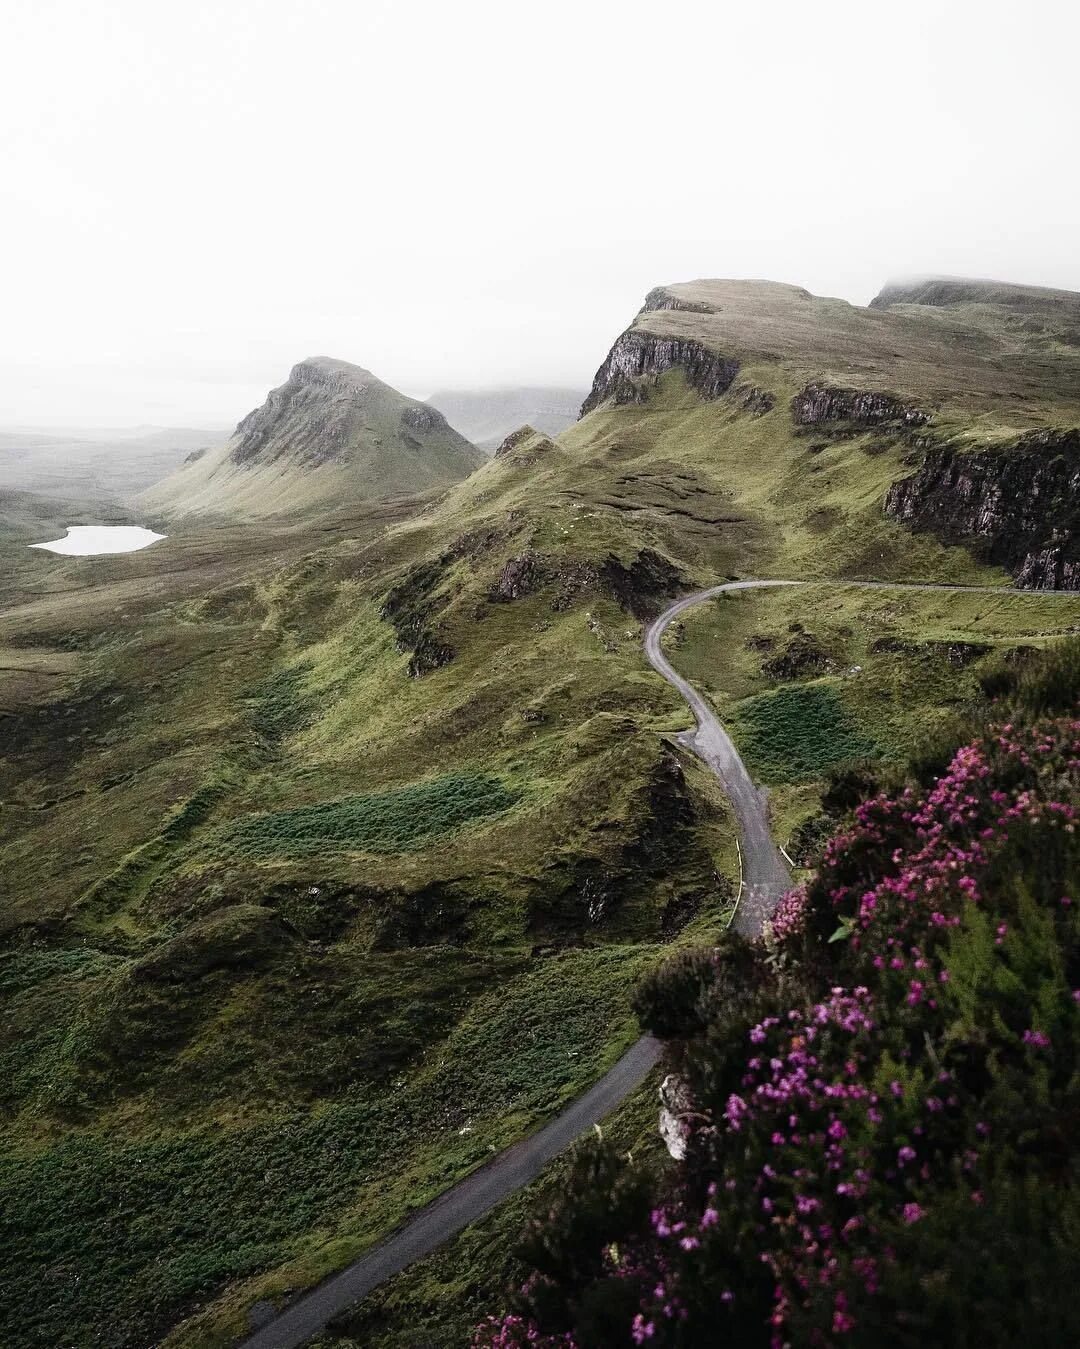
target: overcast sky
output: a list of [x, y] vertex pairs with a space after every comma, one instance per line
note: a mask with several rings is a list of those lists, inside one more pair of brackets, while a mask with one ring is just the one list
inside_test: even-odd
[[771, 277], [864, 304], [889, 275], [929, 271], [980, 275], [1080, 289], [1080, 187], [1075, 66], [1080, 28], [1076, 7], [1057, 0], [907, 0], [903, 3], [562, 0], [154, 0], [4, 0], [0, 64], [0, 219], [4, 265], [0, 343], [0, 424], [232, 424], [307, 354], [350, 359], [410, 393], [518, 382], [586, 382], [651, 285], [701, 276]]

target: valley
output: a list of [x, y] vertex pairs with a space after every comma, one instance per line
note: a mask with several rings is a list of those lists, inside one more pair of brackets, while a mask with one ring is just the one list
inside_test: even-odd
[[[707, 590], [650, 643], [731, 733], [768, 835], [805, 871], [825, 839], [822, 803], [839, 772], [902, 764], [928, 728], [983, 705], [990, 675], [1080, 630], [1070, 525], [1073, 430], [1080, 422], [1079, 299], [1059, 293], [888, 290], [867, 310], [770, 283], [708, 281], [658, 288], [601, 365], [581, 419], [557, 434], [524, 427], [485, 458], [437, 414], [344, 362], [304, 361], [232, 437], [108, 517], [165, 534], [152, 548], [121, 556], [67, 559], [26, 546], [85, 519], [25, 493], [0, 494], [0, 932], [2, 1190], [17, 1270], [0, 1306], [0, 1340], [23, 1344], [228, 1345], [244, 1338], [252, 1307], [272, 1311], [376, 1245], [403, 1219], [582, 1096], [639, 1037], [629, 991], [669, 951], [714, 940], [738, 914], [749, 817], [689, 747], [690, 709], [645, 657], [646, 632], [674, 603]], [[498, 1292], [506, 1259], [483, 1266], [520, 1210], [455, 1239], [471, 1274], [449, 1277], [438, 1253], [405, 1272], [325, 1343], [404, 1344], [419, 1314], [436, 1344], [459, 1345]], [[1047, 462], [1042, 533], [993, 485], [1033, 455]], [[644, 1139], [654, 1080], [624, 1105], [617, 1128]], [[972, 493], [968, 460], [979, 464], [978, 528], [955, 525]], [[781, 873], [740, 912], [762, 919], [783, 886]]]

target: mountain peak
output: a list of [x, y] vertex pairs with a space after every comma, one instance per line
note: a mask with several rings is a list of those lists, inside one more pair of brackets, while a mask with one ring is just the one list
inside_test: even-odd
[[170, 515], [197, 512], [261, 516], [328, 507], [352, 500], [382, 500], [438, 490], [462, 479], [483, 461], [484, 455], [452, 428], [438, 410], [405, 396], [362, 367], [332, 357], [313, 356], [294, 364], [285, 383], [271, 390], [264, 403], [242, 419], [225, 447], [196, 461], [149, 493], [145, 501]]
[[382, 383], [367, 369], [340, 359], [326, 356], [310, 356], [295, 364], [290, 371], [289, 380], [299, 383], [315, 383], [328, 381], [361, 385]]

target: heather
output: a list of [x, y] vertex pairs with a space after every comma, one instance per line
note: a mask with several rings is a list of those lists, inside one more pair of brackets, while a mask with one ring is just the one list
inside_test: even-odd
[[685, 1088], [678, 1114], [687, 1142], [687, 1160], [666, 1176], [651, 1175], [591, 1142], [564, 1197], [528, 1231], [522, 1248], [534, 1273], [515, 1297], [510, 1316], [477, 1331], [479, 1345], [859, 1345], [1076, 1343], [1080, 1318], [1072, 1293], [1080, 1226], [1074, 1137], [1080, 1104], [1076, 1062], [1080, 1028], [1080, 719], [1056, 714], [1075, 700], [1075, 649], [1045, 660], [1044, 672], [1001, 674], [990, 720], [930, 773], [925, 760], [907, 783], [878, 791], [869, 780], [825, 848], [813, 880], [787, 897], [762, 940], [749, 949], [730, 937], [716, 950], [684, 952], [650, 976], [637, 993], [643, 1023], [669, 1038], [671, 1067]]

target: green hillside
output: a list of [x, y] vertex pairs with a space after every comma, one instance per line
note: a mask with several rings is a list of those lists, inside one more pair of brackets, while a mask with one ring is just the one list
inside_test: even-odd
[[[1057, 323], [991, 303], [863, 309], [770, 283], [704, 281], [656, 290], [599, 370], [585, 417], [555, 439], [526, 427], [486, 462], [446, 425], [402, 421], [414, 406], [361, 371], [300, 367], [224, 448], [193, 463], [145, 503], [175, 517], [164, 542], [119, 560], [22, 556], [1, 592], [0, 647], [65, 658], [32, 697], [24, 678], [3, 706], [0, 776], [0, 1101], [7, 1245], [18, 1275], [0, 1303], [0, 1343], [227, 1344], [251, 1308], [340, 1266], [455, 1178], [541, 1120], [597, 1076], [636, 1034], [627, 989], [670, 943], [711, 939], [724, 925], [738, 886], [731, 814], [712, 776], [674, 742], [689, 713], [642, 657], [643, 625], [676, 594], [738, 576], [1008, 584], [1006, 571], [884, 514], [886, 494], [933, 446], [1006, 445], [1023, 433], [1080, 424], [1080, 353]], [[813, 819], [830, 760], [809, 731], [797, 764], [777, 758], [776, 718], [846, 727], [850, 756], [899, 754], [914, 723], [979, 693], [939, 644], [983, 644], [978, 658], [1048, 641], [1080, 623], [1080, 598], [892, 599], [820, 586], [812, 595], [741, 597], [688, 617], [674, 654], [723, 711], [731, 709], [754, 769], [774, 787], [779, 838]], [[433, 1305], [430, 1316], [460, 1344], [462, 1310]], [[380, 1343], [408, 1343], [392, 1315]]]

